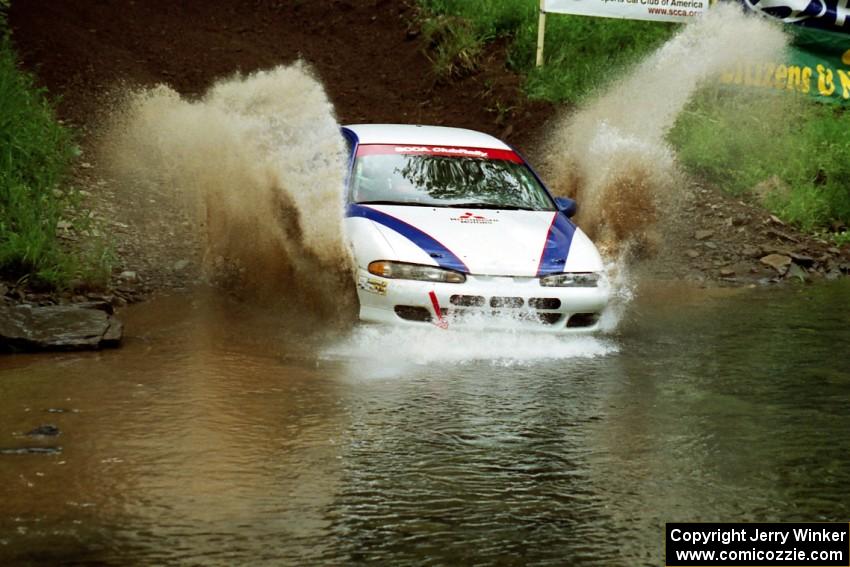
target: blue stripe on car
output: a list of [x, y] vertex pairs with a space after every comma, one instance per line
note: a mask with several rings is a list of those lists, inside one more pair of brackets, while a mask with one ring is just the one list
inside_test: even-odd
[[427, 253], [443, 268], [469, 273], [469, 270], [462, 260], [440, 242], [421, 230], [406, 222], [391, 215], [367, 206], [356, 204], [348, 205], [346, 216], [351, 217], [362, 217], [383, 225], [408, 239]]
[[341, 129], [342, 134], [351, 145], [347, 171], [346, 175], [345, 186], [349, 188], [349, 183], [355, 160], [359, 143], [359, 138], [354, 131], [343, 126]]
[[564, 214], [557, 212], [554, 216], [552, 223], [547, 234], [545, 243], [538, 267], [537, 276], [541, 277], [546, 275], [563, 272], [575, 230], [575, 226]]

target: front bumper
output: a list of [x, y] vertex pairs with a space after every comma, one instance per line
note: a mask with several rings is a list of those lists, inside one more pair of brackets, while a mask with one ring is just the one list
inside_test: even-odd
[[608, 303], [609, 291], [607, 284], [601, 281], [599, 287], [587, 288], [542, 287], [537, 277], [517, 277], [468, 275], [464, 284], [433, 283], [418, 281], [381, 278], [359, 267], [357, 277], [357, 290], [360, 303], [360, 319], [364, 321], [410, 326], [432, 325], [438, 321], [429, 293], [433, 291], [438, 299], [442, 315], [449, 324], [491, 328], [514, 328], [521, 327], [543, 332], [585, 333], [599, 330], [601, 313]]

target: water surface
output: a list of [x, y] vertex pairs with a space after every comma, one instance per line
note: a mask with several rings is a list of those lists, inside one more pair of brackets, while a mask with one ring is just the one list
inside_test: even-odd
[[[558, 338], [524, 333], [466, 334], [432, 330], [410, 333], [367, 326], [343, 333], [320, 333], [293, 316], [206, 294], [163, 298], [125, 312], [129, 336], [123, 349], [99, 353], [6, 357], [0, 360], [0, 447], [61, 447], [60, 454], [0, 455], [0, 564], [401, 564], [662, 565], [663, 526], [666, 521], [847, 521], [850, 515], [850, 368], [845, 350], [850, 341], [850, 284], [844, 283], [722, 293], [647, 285], [614, 335], [594, 338]], [[23, 434], [44, 423], [60, 427], [59, 437], [31, 438]]]

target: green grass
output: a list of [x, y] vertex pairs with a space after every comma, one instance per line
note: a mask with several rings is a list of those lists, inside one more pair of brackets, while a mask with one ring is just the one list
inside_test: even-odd
[[850, 222], [850, 189], [846, 181], [850, 178], [850, 115], [839, 107], [817, 103], [802, 97], [758, 91], [761, 96], [754, 96], [752, 91], [712, 88], [704, 91], [693, 101], [677, 122], [669, 137], [675, 147], [681, 164], [690, 172], [734, 194], [752, 194], [779, 217], [809, 231], [823, 229], [835, 221]]
[[578, 102], [590, 92], [617, 78], [618, 73], [647, 53], [660, 45], [673, 34], [677, 26], [663, 23], [557, 15], [547, 17], [545, 53], [546, 62], [542, 69], [535, 69], [538, 15], [538, 3], [533, 0], [423, 0], [419, 3], [423, 8], [423, 30], [427, 30], [434, 22], [448, 17], [468, 23], [467, 41], [478, 41], [480, 53], [482, 42], [499, 37], [510, 37], [511, 41], [507, 63], [513, 69], [528, 75], [526, 90], [530, 97], [559, 102]]
[[76, 279], [95, 284], [108, 274], [110, 255], [102, 245], [93, 241], [77, 247], [64, 246], [57, 236], [57, 225], [62, 218], [73, 223], [78, 232], [91, 230], [92, 221], [81, 213], [78, 193], [61, 185], [77, 151], [71, 132], [58, 121], [44, 90], [35, 86], [32, 77], [18, 68], [6, 25], [4, 10], [0, 4], [0, 275], [7, 279], [26, 280], [34, 287], [49, 288], [63, 288]]
[[426, 54], [432, 64], [433, 70], [439, 79], [461, 78], [477, 70], [480, 56], [483, 50], [487, 37], [473, 27], [468, 20], [449, 16], [435, 16], [422, 21], [422, 32], [428, 47]]
[[[781, 97], [764, 90], [716, 89], [704, 89], [679, 119], [669, 137], [685, 170], [708, 183], [738, 195], [753, 193], [770, 210], [783, 219], [811, 232], [823, 231], [836, 221], [850, 225], [850, 159], [850, 115], [840, 107], [826, 105], [807, 98]], [[421, 0], [423, 28], [439, 18], [453, 18], [453, 26], [465, 29], [467, 49], [481, 54], [484, 42], [499, 37], [511, 40], [507, 66], [526, 76], [525, 89], [528, 96], [555, 102], [578, 103], [618, 78], [632, 65], [661, 45], [673, 35], [679, 26], [659, 23], [550, 14], [547, 19], [544, 68], [535, 68], [538, 8], [536, 0]], [[837, 242], [850, 241], [848, 233], [830, 235]], [[480, 43], [476, 51], [467, 46], [473, 41]]]

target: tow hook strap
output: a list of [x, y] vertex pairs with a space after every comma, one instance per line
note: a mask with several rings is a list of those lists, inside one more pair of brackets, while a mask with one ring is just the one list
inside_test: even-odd
[[432, 289], [429, 294], [436, 318], [436, 322], [434, 324], [438, 327], [442, 329], [448, 329], [448, 322], [443, 318], [440, 306], [436, 294]]

